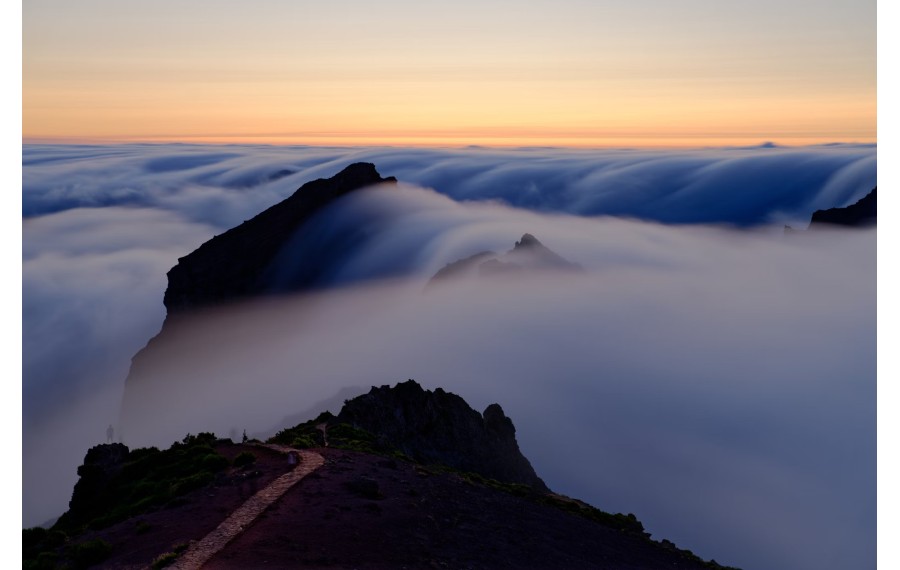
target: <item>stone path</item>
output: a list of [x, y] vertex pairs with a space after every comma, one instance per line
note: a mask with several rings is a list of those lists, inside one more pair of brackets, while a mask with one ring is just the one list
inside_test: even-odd
[[208, 560], [222, 549], [245, 529], [267, 508], [278, 499], [289, 489], [307, 475], [324, 464], [324, 459], [320, 454], [279, 445], [267, 445], [265, 446], [286, 454], [291, 451], [298, 454], [300, 459], [296, 468], [280, 477], [258, 492], [239, 507], [215, 529], [198, 542], [194, 542], [169, 568], [176, 570], [199, 570]]

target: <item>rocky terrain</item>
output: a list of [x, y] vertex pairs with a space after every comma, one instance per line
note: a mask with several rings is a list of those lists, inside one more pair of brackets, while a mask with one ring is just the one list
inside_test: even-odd
[[513, 249], [501, 255], [491, 251], [484, 251], [448, 264], [434, 275], [429, 283], [436, 284], [446, 280], [469, 276], [486, 277], [501, 275], [516, 275], [526, 271], [584, 271], [581, 266], [565, 259], [548, 248], [532, 235], [527, 233], [514, 244]]
[[[178, 264], [168, 272], [168, 287], [165, 293], [164, 302], [169, 316], [186, 311], [260, 295], [267, 287], [262, 280], [266, 270], [284, 245], [303, 223], [324, 207], [340, 197], [358, 189], [378, 184], [397, 183], [394, 177], [382, 178], [371, 163], [354, 163], [331, 178], [315, 180], [305, 184], [286, 199], [262, 212], [251, 219], [206, 242], [190, 254], [178, 260]], [[305, 261], [300, 259], [295, 262], [301, 264]], [[302, 288], [303, 284], [299, 283], [296, 288]]]
[[877, 188], [874, 188], [871, 192], [854, 204], [841, 208], [832, 208], [825, 210], [818, 210], [812, 214], [810, 228], [819, 227], [826, 225], [834, 225], [854, 227], [862, 227], [875, 226], [877, 222]]
[[[439, 389], [430, 392], [411, 380], [392, 387], [381, 386], [346, 401], [337, 416], [325, 411], [311, 420], [283, 428], [266, 441], [247, 440], [237, 443], [208, 433], [187, 436], [167, 449], [130, 449], [120, 444], [100, 445], [88, 451], [68, 510], [51, 529], [27, 529], [23, 541], [26, 567], [181, 568], [604, 568], [718, 568], [667, 541], [654, 541], [633, 514], [611, 514], [551, 491], [519, 449], [512, 421], [497, 403], [478, 413], [460, 397]], [[168, 349], [191, 351], [189, 340], [179, 336], [180, 317], [227, 303], [274, 294], [266, 280], [267, 272], [289, 241], [310, 217], [349, 192], [395, 179], [381, 177], [371, 164], [357, 163], [329, 179], [311, 181], [281, 203], [207, 242], [171, 269], [164, 301], [168, 312], [162, 331], [134, 358], [125, 391], [123, 418], [138, 410], [154, 422], [166, 401], [148, 401], [151, 390], [141, 391], [142, 367]], [[530, 271], [581, 271], [581, 267], [559, 256], [527, 233], [505, 254], [485, 252], [446, 266], [431, 282], [473, 273], [481, 277]], [[291, 283], [294, 292], [315, 286], [314, 266], [298, 273], [312, 278]], [[290, 262], [309, 265], [302, 257]]]
[[[875, 227], [877, 223], [877, 188], [873, 188], [867, 195], [853, 204], [843, 207], [837, 207], [824, 210], [816, 210], [812, 215], [808, 230], [817, 230], [838, 227], [861, 228]], [[785, 233], [798, 232], [789, 226], [785, 226]]]
[[189, 435], [166, 450], [129, 448], [120, 444], [103, 444], [88, 450], [68, 510], [51, 529], [25, 529], [23, 538], [24, 568], [394, 568], [597, 568], [601, 569], [720, 568], [665, 540], [653, 540], [634, 515], [608, 514], [580, 501], [551, 492], [518, 449], [513, 423], [495, 403], [479, 414], [458, 396], [441, 390], [427, 391], [412, 380], [392, 386], [373, 387], [370, 392], [347, 401], [337, 416], [324, 412], [314, 419], [281, 431], [265, 443], [251, 440], [238, 443], [209, 434]]
[[343, 407], [336, 420], [378, 435], [378, 441], [387, 447], [396, 449], [420, 463], [438, 463], [464, 471], [472, 471], [500, 481], [527, 485], [543, 491], [549, 490], [520, 451], [515, 438], [515, 427], [498, 404], [489, 405], [481, 415], [469, 406], [461, 397], [438, 388], [434, 392], [425, 390], [414, 381], [410, 380], [391, 388], [387, 387], [373, 388], [369, 393], [350, 400]]

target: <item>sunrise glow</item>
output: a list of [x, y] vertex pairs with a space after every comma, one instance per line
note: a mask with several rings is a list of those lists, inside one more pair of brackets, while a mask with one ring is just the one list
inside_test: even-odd
[[772, 140], [781, 144], [876, 141], [874, 3], [832, 2], [755, 3], [751, 6], [695, 1], [677, 4], [648, 0], [617, 6], [586, 2], [481, 3], [463, 2], [440, 6], [398, 0], [373, 6], [359, 2], [270, 2], [260, 6], [235, 2], [125, 3], [96, 0], [76, 4], [44, 1], [24, 4], [23, 136], [26, 141], [168, 141], [309, 144], [639, 146], [743, 145]]

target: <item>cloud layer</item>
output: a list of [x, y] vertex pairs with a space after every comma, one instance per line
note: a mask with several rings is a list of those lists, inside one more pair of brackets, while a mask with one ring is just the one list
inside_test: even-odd
[[403, 181], [431, 188], [456, 200], [498, 200], [520, 208], [591, 216], [614, 215], [672, 223], [719, 223], [745, 225], [808, 219], [813, 210], [854, 202], [876, 185], [876, 150], [874, 145], [839, 145], [793, 148], [767, 147], [666, 151], [638, 150], [570, 150], [548, 149], [493, 150], [483, 149], [443, 150], [378, 148], [362, 149], [295, 147], [144, 145], [109, 147], [70, 147], [30, 145], [23, 150], [24, 179], [23, 212], [26, 217], [72, 208], [118, 205], [151, 206], [179, 212], [198, 220], [227, 228], [284, 197], [308, 180], [330, 176], [354, 161], [374, 162], [382, 174], [396, 176]]
[[[862, 147], [688, 151], [459, 151], [149, 146], [145, 147], [25, 147], [24, 244], [25, 523], [36, 524], [63, 509], [81, 457], [115, 416], [129, 359], [161, 324], [165, 271], [200, 243], [285, 196], [308, 179], [332, 175], [350, 161], [373, 160], [381, 173], [423, 185], [368, 190], [346, 198], [319, 214], [282, 254], [288, 260], [318, 252], [323, 285], [352, 285], [332, 292], [232, 308], [191, 324], [169, 366], [147, 397], [148, 412], [166, 421], [125, 423], [127, 444], [165, 444], [191, 430], [265, 431], [347, 387], [392, 383], [410, 378], [459, 393], [477, 408], [499, 401], [516, 424], [522, 449], [551, 487], [612, 511], [634, 512], [653, 533], [705, 556], [747, 568], [840, 568], [875, 564], [875, 232], [824, 233], [785, 239], [768, 228], [742, 231], [568, 214], [616, 214], [681, 223], [713, 221], [737, 226], [800, 217], [812, 209], [852, 202], [876, 183], [874, 149]], [[483, 250], [505, 251], [526, 232], [588, 271], [581, 276], [461, 283], [424, 292], [425, 281], [444, 264]], [[284, 265], [272, 278], [291, 279]]]

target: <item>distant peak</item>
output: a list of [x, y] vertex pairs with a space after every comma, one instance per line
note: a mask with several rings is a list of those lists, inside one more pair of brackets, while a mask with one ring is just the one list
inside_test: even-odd
[[513, 248], [503, 255], [488, 251], [481, 252], [448, 264], [433, 276], [429, 284], [438, 282], [450, 278], [457, 278], [475, 274], [479, 276], [490, 276], [520, 274], [524, 271], [543, 271], [550, 270], [575, 271], [579, 272], [584, 270], [579, 264], [570, 262], [545, 246], [533, 235], [526, 232], [515, 244]]
[[529, 233], [525, 233], [519, 241], [515, 242], [514, 250], [519, 249], [536, 247], [541, 246], [542, 248], [543, 244], [535, 237]]

